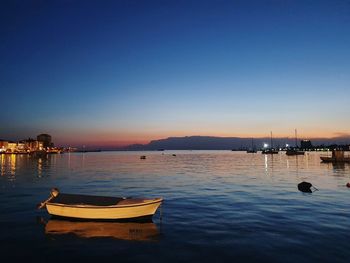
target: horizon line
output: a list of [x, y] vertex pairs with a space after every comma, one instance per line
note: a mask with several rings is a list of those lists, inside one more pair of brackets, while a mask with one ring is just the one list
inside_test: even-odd
[[[161, 137], [157, 139], [143, 140], [101, 140], [89, 141], [89, 140], [74, 142], [74, 140], [69, 140], [61, 139], [55, 140], [55, 137], [53, 135], [53, 141], [55, 145], [66, 146], [71, 146], [75, 147], [79, 146], [98, 147], [127, 147], [133, 145], [146, 145], [154, 141], [158, 141], [173, 138], [186, 138], [197, 137], [218, 138], [229, 139], [227, 138], [238, 139], [270, 139], [270, 136], [227, 136], [205, 135], [186, 135], [182, 136], [167, 136]], [[350, 140], [350, 134], [344, 133], [340, 133], [336, 136], [319, 136], [321, 137], [313, 136], [301, 136], [296, 139], [300, 140], [335, 140], [339, 139]], [[295, 139], [295, 136], [273, 136], [272, 138], [277, 140], [284, 139]], [[11, 141], [18, 142], [30, 138], [30, 136], [25, 139], [21, 139], [17, 140], [0, 138], [0, 141]]]

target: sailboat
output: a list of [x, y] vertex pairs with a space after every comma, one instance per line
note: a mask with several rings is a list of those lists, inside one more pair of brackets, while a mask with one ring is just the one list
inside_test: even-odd
[[304, 155], [305, 153], [304, 151], [300, 151], [298, 147], [297, 138], [297, 129], [295, 129], [295, 148], [291, 148], [287, 149], [286, 154], [286, 155], [290, 156], [297, 155]]
[[257, 153], [257, 151], [255, 147], [253, 141], [253, 137], [252, 140], [252, 147], [245, 152], [250, 153]]
[[273, 148], [272, 132], [271, 130], [270, 135], [271, 147], [269, 148], [264, 149], [262, 152], [262, 154], [278, 154], [279, 152], [279, 151]]

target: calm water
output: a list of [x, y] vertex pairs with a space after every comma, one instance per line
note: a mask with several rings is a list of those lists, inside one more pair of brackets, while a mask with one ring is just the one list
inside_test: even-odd
[[[46, 159], [34, 159], [27, 156], [0, 155], [0, 257], [9, 261], [28, 260], [42, 262], [83, 260], [88, 261], [140, 262], [350, 262], [350, 190], [344, 186], [350, 179], [350, 165], [336, 166], [320, 163], [319, 153], [309, 153], [305, 156], [289, 157], [283, 154], [272, 156], [225, 151], [166, 151], [162, 152], [123, 152], [77, 153], [53, 155]], [[63, 192], [118, 196], [131, 196], [164, 197], [163, 218], [160, 223], [158, 212], [153, 219], [153, 223], [142, 224], [124, 223], [69, 222], [50, 219], [45, 210], [39, 211], [35, 209], [36, 204], [48, 197], [50, 189], [55, 186]], [[313, 183], [319, 190], [310, 195], [297, 191], [297, 183], [303, 180]], [[139, 155], [147, 155], [147, 160], [140, 160]]]

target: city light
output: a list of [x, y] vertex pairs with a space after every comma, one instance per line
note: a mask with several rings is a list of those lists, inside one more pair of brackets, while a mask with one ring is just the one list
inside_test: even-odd
[[263, 146], [264, 148], [268, 148], [269, 145], [266, 143], [264, 143]]

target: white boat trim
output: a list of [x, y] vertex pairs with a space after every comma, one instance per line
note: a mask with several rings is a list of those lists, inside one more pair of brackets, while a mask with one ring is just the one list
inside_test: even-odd
[[131, 204], [119, 205], [118, 204], [114, 205], [109, 205], [101, 206], [93, 205], [75, 204], [71, 204], [53, 203], [49, 202], [45, 205], [61, 206], [62, 207], [82, 208], [104, 209], [109, 208], [117, 208], [132, 207], [143, 206], [152, 204], [156, 203], [160, 203], [164, 200], [161, 198], [157, 198], [155, 199], [150, 199], [150, 201], [147, 200], [146, 202], [140, 203]]

